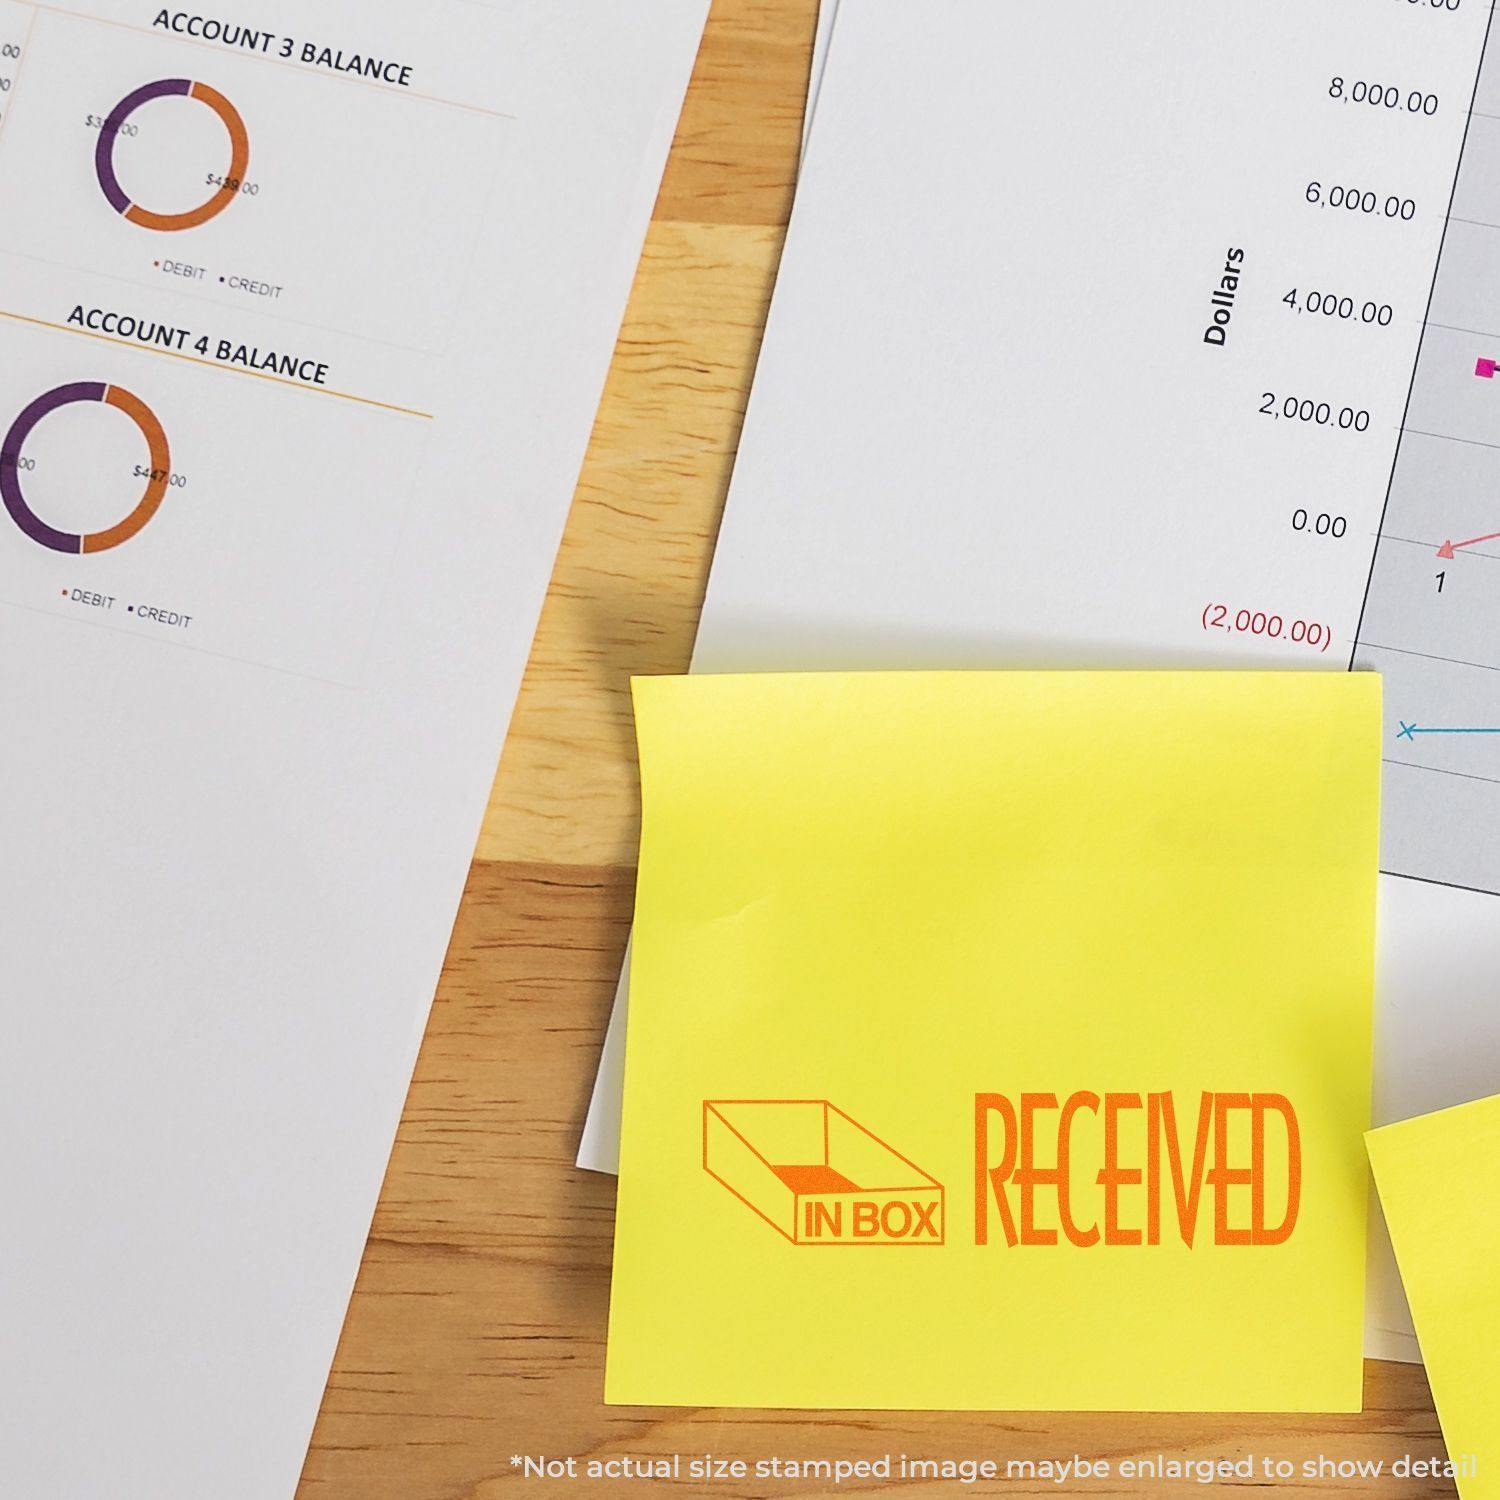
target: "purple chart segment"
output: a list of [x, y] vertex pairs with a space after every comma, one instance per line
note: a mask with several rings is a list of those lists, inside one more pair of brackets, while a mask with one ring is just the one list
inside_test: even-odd
[[101, 189], [112, 207], [122, 215], [128, 215], [133, 203], [119, 183], [114, 162], [115, 142], [121, 128], [135, 111], [144, 105], [158, 99], [189, 95], [192, 85], [188, 79], [165, 79], [142, 86], [124, 97], [110, 113], [100, 131], [95, 153], [96, 171]]
[[22, 491], [19, 475], [23, 448], [27, 438], [42, 419], [62, 407], [76, 403], [105, 401], [107, 387], [101, 383], [76, 383], [59, 387], [39, 397], [27, 406], [14, 421], [0, 447], [0, 495], [13, 522], [31, 540], [54, 551], [81, 555], [83, 548], [83, 535], [63, 532], [48, 525], [31, 510]]

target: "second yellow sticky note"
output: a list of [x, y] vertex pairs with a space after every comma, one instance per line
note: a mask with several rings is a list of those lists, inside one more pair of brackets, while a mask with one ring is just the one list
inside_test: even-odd
[[1490, 1098], [1372, 1131], [1366, 1139], [1385, 1217], [1402, 1275], [1461, 1500], [1496, 1500], [1500, 1495], [1500, 1380], [1496, 1353], [1500, 1337], [1500, 1098]]

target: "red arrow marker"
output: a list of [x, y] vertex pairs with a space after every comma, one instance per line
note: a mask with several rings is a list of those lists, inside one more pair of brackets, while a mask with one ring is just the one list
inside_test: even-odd
[[1470, 548], [1485, 542], [1500, 539], [1500, 531], [1464, 541], [1456, 542], [1449, 540], [1438, 550], [1437, 557], [1446, 560], [1453, 560], [1458, 551]]

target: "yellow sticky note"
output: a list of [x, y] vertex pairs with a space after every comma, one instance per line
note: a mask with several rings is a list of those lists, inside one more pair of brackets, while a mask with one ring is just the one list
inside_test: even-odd
[[1238, 1410], [1358, 1410], [1361, 1394], [1374, 904], [1377, 874], [1380, 686], [1373, 676], [1215, 673], [979, 673], [687, 678], [636, 682], [644, 813], [606, 1395], [612, 1403], [839, 1408]]
[[1500, 1100], [1499, 1096], [1370, 1132], [1366, 1142], [1384, 1213], [1401, 1272], [1461, 1500], [1492, 1500], [1500, 1495], [1500, 1175]]

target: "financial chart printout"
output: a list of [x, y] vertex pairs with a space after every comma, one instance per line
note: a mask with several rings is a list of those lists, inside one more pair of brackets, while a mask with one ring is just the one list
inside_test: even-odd
[[[450, 78], [443, 96], [425, 93], [409, 54], [374, 55], [326, 45], [315, 23], [282, 30], [173, 11], [79, 14], [0, 0], [0, 254], [0, 314], [7, 356], [0, 368], [0, 484], [10, 545], [0, 549], [0, 600], [156, 640], [348, 684], [357, 677], [432, 425], [441, 420], [434, 397], [480, 225], [515, 139], [516, 119], [476, 76]], [[473, 35], [491, 25], [475, 7], [455, 6], [451, 25]]]
[[0, 0], [0, 1007], [7, 1033], [0, 1051], [0, 1492], [80, 1500], [274, 1500], [294, 1492], [707, 9], [706, 0], [614, 6], [591, 0], [258, 0], [207, 11], [121, 0], [56, 5]]
[[1385, 867], [1400, 874], [1500, 895], [1500, 409], [1500, 355], [1495, 354], [1500, 318], [1500, 73], [1500, 47], [1492, 36], [1477, 93], [1379, 534], [1369, 589], [1357, 632], [1356, 666], [1378, 669], [1385, 677], [1392, 723], [1386, 759]]
[[[1377, 666], [1386, 676], [1383, 926], [1376, 1117], [1395, 1118], [1500, 1087], [1500, 1018], [1489, 1020], [1499, 945], [1500, 812], [1500, 645], [1488, 644], [1499, 616], [1500, 358], [1500, 75], [1489, 6], [1474, 0], [1331, 0], [1319, 3], [1011, 7], [955, 0], [941, 25], [897, 0], [870, 0], [840, 13], [704, 610], [695, 671], [932, 667]], [[1378, 1240], [1371, 1351], [1415, 1353]], [[620, 1069], [615, 1052], [596, 1097], [586, 1158], [607, 1166]]]

